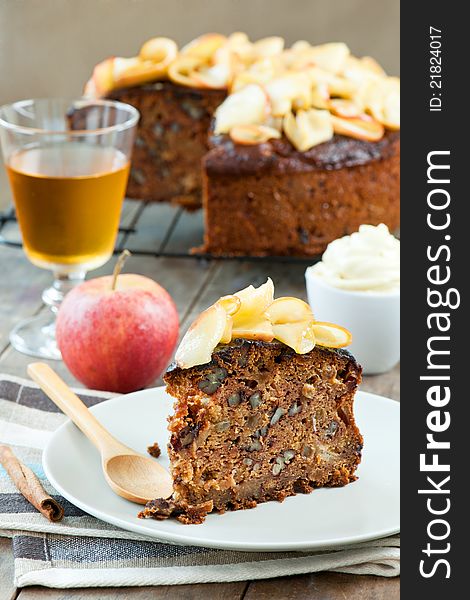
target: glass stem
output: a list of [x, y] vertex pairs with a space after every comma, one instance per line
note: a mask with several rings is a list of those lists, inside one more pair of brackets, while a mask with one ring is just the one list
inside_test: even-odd
[[59, 307], [65, 296], [69, 291], [84, 280], [86, 272], [84, 271], [78, 271], [80, 272], [66, 273], [54, 272], [54, 281], [52, 285], [43, 291], [42, 296], [42, 300], [50, 309], [55, 314], [57, 314]]

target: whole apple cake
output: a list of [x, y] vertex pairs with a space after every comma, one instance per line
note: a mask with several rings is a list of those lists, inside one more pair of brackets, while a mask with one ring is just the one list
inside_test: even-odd
[[378, 63], [369, 57], [355, 58], [344, 43], [335, 43], [313, 46], [303, 40], [286, 49], [281, 37], [269, 37], [252, 43], [244, 33], [203, 35], [180, 49], [169, 38], [153, 38], [143, 45], [137, 58], [112, 57], [97, 65], [85, 89], [86, 96], [112, 98], [134, 105], [141, 113], [128, 187], [128, 196], [149, 201], [171, 201], [193, 210], [203, 205], [205, 213], [205, 245], [197, 250], [219, 255], [278, 255], [311, 256], [323, 251], [331, 240], [356, 230], [361, 223], [385, 224], [393, 231], [399, 226], [400, 84], [398, 78], [387, 76]]
[[148, 503], [139, 516], [163, 519], [173, 516], [184, 523], [201, 523], [209, 512], [253, 508], [260, 502], [283, 499], [297, 493], [308, 493], [318, 487], [343, 486], [355, 480], [355, 471], [360, 461], [363, 440], [354, 420], [353, 407], [354, 395], [361, 378], [361, 368], [348, 351], [338, 348], [351, 342], [349, 332], [333, 324], [316, 322], [308, 305], [299, 299], [287, 297], [273, 300], [273, 283], [269, 280], [257, 289], [251, 286], [231, 296], [224, 297], [201, 314], [184, 337], [176, 355], [176, 362], [166, 373], [167, 390], [175, 399], [174, 412], [169, 419], [170, 440], [168, 448], [175, 491], [171, 498], [158, 498]]

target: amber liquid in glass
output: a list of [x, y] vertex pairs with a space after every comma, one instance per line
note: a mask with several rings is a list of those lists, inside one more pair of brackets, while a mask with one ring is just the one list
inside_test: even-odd
[[63, 271], [88, 270], [104, 264], [113, 252], [129, 170], [129, 162], [121, 152], [113, 148], [96, 146], [73, 142], [65, 142], [54, 146], [24, 149], [10, 157], [7, 167], [23, 241], [23, 247], [28, 257], [35, 265], [50, 269], [59, 268]]

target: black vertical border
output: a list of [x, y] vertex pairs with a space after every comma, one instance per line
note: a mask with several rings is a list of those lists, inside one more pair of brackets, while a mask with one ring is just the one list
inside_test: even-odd
[[[467, 341], [470, 331], [470, 315], [467, 304], [468, 280], [470, 273], [470, 192], [467, 188], [466, 176], [470, 171], [470, 115], [470, 93], [469, 43], [470, 31], [460, 2], [429, 0], [425, 2], [401, 2], [401, 72], [402, 86], [401, 203], [402, 293], [401, 463], [402, 566], [401, 597], [447, 600], [470, 597], [468, 553], [464, 545], [469, 536], [470, 480], [470, 386], [467, 382], [470, 376], [470, 345]], [[420, 375], [427, 375], [427, 341], [437, 330], [428, 328], [427, 319], [430, 312], [449, 312], [451, 323], [448, 343], [442, 342], [442, 348], [450, 349], [450, 355], [441, 356], [441, 362], [449, 364], [450, 382], [440, 382], [450, 387], [450, 402], [441, 408], [441, 418], [447, 410], [451, 420], [448, 430], [435, 435], [436, 439], [450, 442], [450, 449], [439, 451], [439, 462], [451, 464], [449, 473], [423, 473], [420, 469], [420, 454], [426, 452], [427, 416], [434, 409], [427, 401], [426, 392], [432, 382], [420, 380]], [[428, 207], [427, 196], [432, 187], [446, 188], [452, 198], [448, 210], [451, 221], [446, 231], [433, 231], [427, 224]], [[442, 30], [442, 90], [430, 88], [430, 26]], [[441, 158], [441, 162], [450, 164], [450, 184], [434, 185], [427, 182], [428, 152], [450, 150], [450, 156]], [[427, 287], [446, 291], [450, 286], [459, 290], [460, 308], [429, 308], [427, 300]], [[450, 536], [439, 541], [430, 539], [427, 528], [432, 519], [444, 518], [450, 525]], [[427, 269], [434, 264], [450, 268], [450, 282], [438, 286], [429, 284]], [[419, 489], [433, 489], [427, 480], [429, 474], [439, 483], [449, 474], [451, 480], [440, 489], [450, 489], [450, 494], [418, 494]], [[441, 92], [442, 111], [429, 111], [429, 101], [433, 93]], [[445, 249], [434, 263], [427, 258], [428, 246], [433, 257], [440, 245], [448, 245], [451, 254], [448, 261]], [[450, 510], [441, 516], [429, 514], [427, 497], [435, 509], [444, 509], [450, 499]], [[436, 536], [445, 535], [446, 525], [434, 524], [431, 529]], [[420, 572], [420, 563], [424, 560], [422, 568], [429, 574], [435, 568], [434, 574], [426, 579]], [[433, 552], [429, 556], [424, 552], [429, 542]], [[449, 570], [445, 563], [435, 564], [440, 559], [448, 560]], [[444, 210], [438, 216], [444, 218]]]

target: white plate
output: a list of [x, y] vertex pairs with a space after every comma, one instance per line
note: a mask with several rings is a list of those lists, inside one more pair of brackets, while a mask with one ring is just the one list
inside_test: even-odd
[[[279, 551], [317, 549], [364, 541], [396, 533], [399, 529], [399, 403], [373, 394], [358, 391], [355, 402], [356, 420], [365, 440], [362, 462], [357, 472], [359, 480], [342, 488], [319, 489], [308, 495], [301, 494], [286, 499], [283, 503], [273, 502], [264, 503], [253, 509], [209, 515], [204, 523], [199, 525], [184, 525], [175, 520], [158, 521], [150, 519], [143, 520], [136, 517], [140, 507], [115, 495], [107, 485], [103, 477], [98, 452], [78, 429], [69, 421], [57, 429], [51, 438], [43, 454], [44, 470], [52, 485], [69, 501], [97, 518], [130, 531], [164, 541], [217, 548], [251, 551]], [[129, 446], [145, 454], [148, 445], [157, 440], [162, 450], [160, 460], [167, 468], [169, 463], [165, 450], [168, 437], [166, 418], [174, 402], [161, 387], [118, 397], [93, 407], [92, 411], [110, 432]]]

